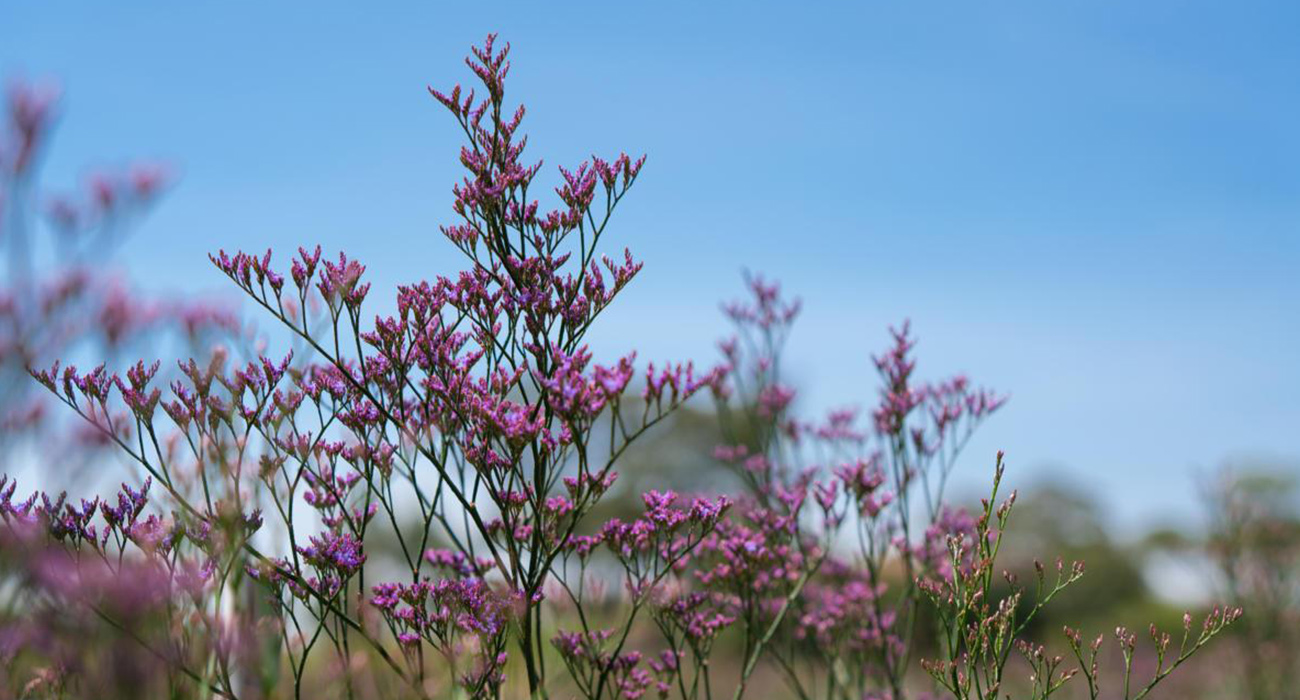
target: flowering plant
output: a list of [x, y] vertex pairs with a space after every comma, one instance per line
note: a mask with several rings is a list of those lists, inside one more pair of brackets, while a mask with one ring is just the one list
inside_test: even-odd
[[[89, 354], [111, 360], [138, 351], [170, 333], [192, 351], [235, 328], [234, 316], [220, 307], [189, 301], [166, 301], [138, 293], [123, 276], [110, 268], [111, 253], [172, 184], [169, 169], [157, 163], [139, 162], [120, 168], [93, 171], [81, 192], [50, 194], [40, 180], [40, 163], [49, 147], [58, 113], [60, 92], [53, 84], [15, 80], [8, 86], [4, 120], [0, 125], [0, 250], [6, 275], [0, 287], [0, 450], [13, 461], [33, 442], [65, 428], [52, 418], [46, 397], [35, 391], [27, 370], [61, 357]], [[93, 446], [99, 435], [82, 432], [77, 447]], [[53, 446], [49, 441], [42, 445], [43, 457], [52, 457]], [[62, 461], [77, 454], [78, 450], [67, 450], [58, 456]]]
[[[31, 552], [15, 583], [30, 604], [1, 647], [12, 669], [35, 669], [28, 688], [56, 694], [99, 677], [42, 622], [69, 606], [85, 606], [148, 653], [131, 667], [169, 693], [248, 697], [310, 694], [605, 698], [745, 696], [760, 671], [775, 674], [797, 697], [908, 697], [930, 686], [960, 698], [1000, 696], [1010, 648], [1019, 648], [1033, 667], [1024, 697], [1045, 697], [1057, 689], [1057, 659], [1021, 640], [1020, 593], [994, 604], [989, 583], [1010, 503], [973, 517], [946, 504], [945, 487], [969, 434], [1005, 402], [962, 377], [931, 384], [916, 381], [910, 327], [894, 330], [891, 348], [875, 359], [883, 388], [867, 427], [849, 410], [810, 423], [794, 417], [795, 390], [782, 381], [781, 350], [800, 308], [762, 278], [749, 279], [750, 300], [725, 307], [738, 335], [722, 343], [723, 364], [703, 371], [689, 363], [637, 366], [635, 353], [598, 363], [583, 341], [593, 324], [642, 269], [631, 253], [601, 254], [612, 214], [641, 173], [645, 158], [594, 158], [560, 174], [557, 208], [545, 211], [534, 197], [541, 166], [524, 161], [523, 109], [504, 101], [509, 51], [491, 36], [466, 59], [480, 86], [431, 92], [467, 137], [459, 156], [467, 175], [453, 188], [455, 221], [441, 230], [468, 263], [460, 274], [398, 287], [395, 315], [370, 317], [362, 309], [371, 289], [360, 262], [301, 247], [285, 272], [272, 266], [272, 253], [215, 252], [211, 262], [257, 305], [294, 335], [306, 351], [236, 363], [223, 351], [183, 363], [164, 397], [157, 363], [137, 363], [122, 375], [55, 364], [31, 374], [134, 462], [146, 479], [112, 500], [69, 502], [39, 494], [15, 501], [13, 482], [0, 484], [7, 552]], [[615, 483], [619, 460], [640, 437], [702, 391], [714, 396], [725, 438], [716, 455], [744, 485], [737, 495], [645, 492], [640, 514], [593, 524], [590, 514]], [[371, 559], [377, 539], [391, 536], [396, 553], [386, 570]], [[1094, 689], [1096, 646], [1088, 657], [1073, 633], [1068, 639]], [[1238, 615], [1218, 611], [1187, 656]], [[937, 641], [937, 657], [919, 664], [935, 681], [927, 685], [914, 671], [927, 639]], [[1038, 593], [1040, 607], [1083, 570], [1080, 565]], [[133, 676], [106, 674], [107, 688], [129, 693]], [[1131, 667], [1133, 637], [1120, 633], [1126, 668]], [[1163, 677], [1164, 665], [1167, 638], [1156, 637]]]

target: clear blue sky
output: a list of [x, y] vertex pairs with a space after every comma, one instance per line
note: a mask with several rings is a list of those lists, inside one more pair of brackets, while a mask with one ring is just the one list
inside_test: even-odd
[[445, 6], [367, 3], [0, 3], [0, 71], [59, 78], [67, 91], [65, 116], [46, 170], [54, 184], [74, 182], [84, 166], [149, 155], [178, 165], [184, 180], [124, 250], [130, 269], [157, 289], [212, 292], [224, 288], [204, 256], [215, 247], [289, 250], [301, 243], [345, 248], [370, 265], [378, 289], [450, 269], [457, 262], [436, 227], [449, 221], [450, 185], [457, 177], [458, 132], [424, 89], [468, 80], [460, 56], [489, 30], [514, 44], [511, 96], [528, 102], [532, 152], [552, 166], [625, 149], [650, 155], [644, 178], [627, 201], [615, 234], [646, 261], [646, 270], [597, 335], [603, 353], [640, 347], [642, 358], [713, 357], [712, 342], [724, 330], [716, 301], [736, 295], [742, 266], [781, 278], [807, 305], [790, 357], [810, 408], [872, 402], [875, 386], [867, 357], [886, 342], [885, 325], [910, 316], [921, 339], [922, 375], [962, 370], [1014, 397], [972, 446], [965, 468], [969, 483], [985, 480], [994, 450], [1006, 449], [1020, 485], [1053, 471], [1104, 497], [1126, 527], [1195, 514], [1195, 471], [1247, 454], [1300, 459], [1300, 44], [1300, 5], [1293, 2], [1103, 1], [1060, 2], [783, 4], [741, 3], [460, 3]]

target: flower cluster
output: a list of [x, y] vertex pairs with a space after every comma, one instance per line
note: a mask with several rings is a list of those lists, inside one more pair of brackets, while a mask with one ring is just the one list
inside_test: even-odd
[[[10, 591], [27, 605], [23, 617], [8, 621], [0, 638], [0, 659], [15, 671], [37, 661], [48, 664], [33, 682], [52, 691], [96, 686], [107, 695], [125, 697], [146, 687], [164, 693], [163, 682], [177, 673], [196, 678], [194, 670], [211, 661], [252, 670], [263, 662], [249, 658], [255, 618], [223, 614], [214, 603], [240, 553], [232, 537], [246, 539], [261, 526], [257, 513], [232, 524], [173, 512], [165, 516], [154, 506], [149, 478], [137, 489], [124, 483], [115, 499], [82, 500], [74, 505], [61, 493], [56, 499], [37, 491], [21, 501], [14, 498], [16, 483], [0, 476], [0, 564]], [[116, 671], [105, 673], [90, 665], [94, 653], [111, 652]], [[128, 632], [139, 646], [122, 649], [122, 641], [104, 630]], [[205, 686], [220, 694], [229, 689], [229, 679], [213, 679]], [[97, 630], [89, 621], [109, 624]], [[175, 625], [176, 619], [187, 619], [188, 625]]]
[[[370, 602], [381, 614], [389, 629], [401, 646], [408, 661], [418, 670], [422, 667], [421, 644], [428, 644], [437, 649], [454, 667], [454, 676], [458, 677], [472, 697], [493, 697], [505, 681], [506, 643], [512, 621], [516, 618], [521, 599], [517, 592], [499, 591], [481, 578], [424, 580], [411, 584], [390, 583], [375, 585]], [[465, 655], [475, 656], [466, 668]]]
[[657, 697], [666, 697], [671, 688], [677, 667], [675, 656], [667, 652], [658, 658], [647, 660], [640, 651], [620, 652], [622, 640], [615, 640], [615, 629], [600, 629], [587, 632], [561, 632], [552, 641], [579, 690], [587, 698], [620, 698], [624, 700], [638, 700], [653, 688]]

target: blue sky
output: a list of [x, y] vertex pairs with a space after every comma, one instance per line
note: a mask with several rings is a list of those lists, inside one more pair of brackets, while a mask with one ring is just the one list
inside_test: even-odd
[[212, 293], [225, 289], [205, 254], [216, 247], [289, 250], [302, 243], [344, 248], [368, 264], [379, 289], [451, 269], [458, 262], [436, 229], [448, 219], [459, 134], [424, 88], [469, 81], [460, 56], [489, 30], [514, 44], [510, 94], [529, 105], [530, 151], [552, 166], [625, 150], [649, 154], [648, 165], [612, 233], [647, 262], [644, 273], [595, 335], [597, 350], [610, 354], [637, 347], [643, 359], [713, 357], [713, 340], [725, 331], [716, 303], [739, 293], [742, 267], [777, 277], [806, 304], [789, 357], [810, 409], [871, 402], [876, 388], [867, 356], [887, 343], [886, 326], [910, 316], [920, 339], [921, 373], [935, 378], [959, 370], [1014, 397], [972, 445], [964, 468], [968, 485], [986, 480], [995, 449], [1005, 449], [1019, 484], [1061, 475], [1105, 500], [1122, 527], [1196, 516], [1196, 475], [1232, 458], [1300, 459], [1300, 46], [1300, 5], [1287, 2], [1090, 2], [784, 4], [742, 3], [495, 3], [490, 5], [283, 3], [5, 3], [0, 6], [0, 72], [59, 78], [66, 91], [63, 120], [46, 168], [49, 183], [71, 185], [91, 166], [151, 156], [177, 165], [182, 182], [122, 251], [128, 269], [159, 290]]

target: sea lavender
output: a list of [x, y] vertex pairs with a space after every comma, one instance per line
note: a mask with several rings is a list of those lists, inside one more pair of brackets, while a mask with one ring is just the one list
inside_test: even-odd
[[[273, 266], [272, 253], [213, 252], [213, 266], [292, 335], [298, 352], [236, 359], [222, 347], [177, 365], [174, 382], [159, 377], [161, 363], [137, 363], [124, 373], [47, 363], [32, 376], [147, 475], [140, 489], [125, 485], [117, 500], [13, 499], [13, 485], [0, 480], [0, 517], [67, 561], [95, 560], [117, 573], [149, 567], [148, 602], [192, 621], [158, 643], [137, 638], [195, 687], [220, 696], [271, 694], [281, 662], [288, 661], [296, 697], [322, 689], [355, 696], [387, 673], [412, 693], [502, 697], [514, 672], [531, 698], [578, 694], [586, 698], [712, 697], [716, 689], [742, 698], [763, 663], [799, 698], [925, 698], [911, 685], [925, 600], [939, 617], [938, 656], [920, 664], [939, 688], [961, 699], [1001, 694], [1009, 652], [1017, 649], [1033, 670], [1031, 697], [1047, 697], [1072, 675], [1062, 660], [1019, 634], [1041, 607], [1083, 573], [1081, 565], [1041, 573], [1030, 612], [1022, 615], [1023, 590], [994, 601], [992, 567], [1012, 504], [993, 505], [1003, 472], [1000, 457], [993, 492], [976, 518], [946, 503], [946, 483], [970, 434], [1006, 400], [959, 377], [933, 383], [917, 381], [910, 325], [892, 330], [889, 349], [874, 358], [882, 389], [865, 427], [856, 409], [836, 410], [819, 422], [798, 418], [798, 394], [783, 373], [780, 356], [801, 307], [760, 277], [748, 278], [750, 300], [724, 307], [738, 334], [721, 344], [723, 364], [703, 372], [686, 362], [637, 366], [635, 352], [598, 363], [584, 340], [592, 325], [643, 268], [630, 252], [601, 253], [610, 216], [640, 174], [645, 159], [623, 155], [559, 169], [558, 206], [547, 212], [535, 198], [541, 166], [524, 160], [523, 109], [505, 103], [509, 49], [490, 36], [467, 60], [479, 87], [430, 91], [468, 139], [459, 156], [467, 174], [452, 188], [455, 221], [440, 229], [468, 265], [460, 274], [399, 286], [394, 315], [371, 318], [363, 309], [371, 291], [364, 265], [344, 254], [300, 247], [286, 269]], [[714, 395], [724, 438], [714, 454], [744, 487], [735, 497], [647, 491], [640, 516], [592, 520], [616, 483], [615, 467], [631, 445], [698, 392]], [[1237, 608], [1212, 613], [1202, 631], [1173, 656], [1167, 636], [1152, 631], [1160, 663], [1150, 688], [1241, 614]], [[375, 582], [375, 532], [392, 536], [400, 569]], [[1096, 648], [1066, 634], [1095, 698]], [[333, 651], [335, 681], [314, 679], [308, 662], [324, 641]], [[79, 575], [36, 578], [32, 591], [86, 592]], [[722, 681], [711, 658], [738, 645], [738, 674]], [[76, 674], [39, 671], [34, 680], [53, 690]], [[1127, 689], [1135, 636], [1120, 629]], [[94, 189], [101, 208], [119, 201], [105, 185]], [[258, 534], [264, 514], [283, 542]], [[110, 625], [131, 616], [103, 604]]]

